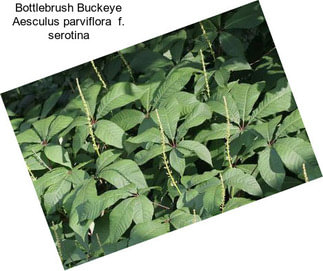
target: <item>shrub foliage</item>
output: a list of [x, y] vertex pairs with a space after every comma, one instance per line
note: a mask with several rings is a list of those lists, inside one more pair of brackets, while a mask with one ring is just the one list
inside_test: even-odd
[[65, 268], [73, 266], [215, 215], [321, 176], [320, 171], [268, 29], [258, 3], [253, 3], [243, 7], [148, 41], [14, 90], [3, 95], [9, 115], [30, 174]]

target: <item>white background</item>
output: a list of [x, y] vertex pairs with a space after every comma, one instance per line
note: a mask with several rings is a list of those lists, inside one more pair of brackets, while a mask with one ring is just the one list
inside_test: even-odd
[[[259, 201], [249, 205], [126, 249], [75, 268], [74, 270], [251, 270], [322, 270], [323, 222], [322, 215], [323, 199], [322, 195], [323, 183], [321, 178], [312, 182]], [[91, 41], [48, 41], [47, 34], [51, 29], [19, 29], [10, 26], [14, 13], [14, 0], [2, 0], [0, 10], [1, 44], [0, 61], [1, 74], [0, 93], [101, 56], [223, 12], [251, 1], [227, 0], [172, 1], [168, 0], [158, 1], [145, 0], [112, 1], [108, 3], [122, 3], [124, 7], [123, 15], [126, 24], [125, 28], [103, 28], [93, 29]], [[63, 270], [48, 228], [11, 127], [2, 102], [0, 102], [0, 228], [1, 238], [0, 253], [1, 257], [0, 266], [1, 270]], [[323, 107], [322, 82], [322, 12], [320, 0], [295, 1], [291, 0], [278, 1], [272, 0], [260, 1], [272, 34], [314, 149], [321, 166], [323, 165], [322, 123]]]

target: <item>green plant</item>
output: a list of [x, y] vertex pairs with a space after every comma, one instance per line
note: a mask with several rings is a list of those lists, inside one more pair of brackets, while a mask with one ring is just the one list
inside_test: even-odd
[[258, 3], [253, 3], [243, 7], [137, 45], [119, 52], [52, 76], [4, 94], [3, 98], [29, 171], [64, 265], [68, 268], [232, 209], [321, 176], [313, 151]]

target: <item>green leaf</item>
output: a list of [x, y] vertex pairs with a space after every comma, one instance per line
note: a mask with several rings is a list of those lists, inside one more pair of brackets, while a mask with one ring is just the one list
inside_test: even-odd
[[262, 118], [284, 111], [286, 111], [291, 107], [292, 103], [292, 94], [288, 83], [286, 79], [284, 78], [278, 81], [275, 89], [271, 91], [266, 93], [264, 100], [260, 103], [256, 110], [253, 111], [252, 118]]
[[[222, 139], [226, 138], [227, 134], [227, 124], [225, 123], [215, 123], [211, 124], [211, 130], [201, 130], [197, 135], [194, 140], [200, 142], [206, 142], [211, 140]], [[231, 136], [239, 133], [240, 132], [239, 127], [230, 124], [230, 134]]]
[[252, 68], [245, 58], [243, 57], [231, 57], [222, 64], [221, 67], [229, 71], [236, 71], [251, 70]]
[[160, 54], [156, 52], [154, 52], [148, 49], [145, 49], [140, 52], [136, 54], [132, 61], [131, 60], [130, 66], [135, 70], [142, 73], [149, 72], [160, 69], [161, 68], [168, 67], [172, 66], [172, 62], [168, 59]]
[[[82, 92], [89, 108], [89, 109], [91, 116], [93, 116], [95, 112], [97, 100], [97, 98], [100, 92], [101, 88], [101, 84], [93, 83], [92, 79], [88, 79], [82, 82], [81, 81], [81, 86]], [[77, 109], [81, 110], [85, 115], [84, 106], [81, 98], [78, 94], [73, 100], [69, 102], [65, 108], [65, 111], [74, 111]]]
[[297, 108], [295, 111], [294, 111], [284, 119], [282, 123], [278, 129], [276, 134], [276, 138], [277, 138], [288, 135], [290, 133], [292, 133], [304, 128], [304, 124], [303, 123], [299, 112]]
[[[147, 150], [143, 150], [136, 153], [134, 158], [135, 162], [139, 165], [143, 165], [144, 164], [155, 157], [162, 154], [163, 150], [162, 145], [156, 144]], [[171, 147], [167, 145], [166, 148], [166, 152], [167, 152], [172, 149]]]
[[48, 139], [49, 140], [71, 124], [73, 122], [73, 118], [68, 116], [60, 115], [56, 117], [51, 124], [49, 128], [47, 137]]
[[134, 198], [130, 198], [124, 200], [113, 209], [109, 216], [108, 227], [108, 236], [107, 243], [113, 243], [117, 242], [120, 238], [130, 226], [131, 225], [134, 213]]
[[47, 146], [44, 148], [44, 152], [48, 159], [56, 163], [67, 167], [72, 168], [72, 167], [68, 152], [61, 146], [59, 145], [49, 145], [51, 146]]
[[264, 88], [265, 86], [264, 82], [259, 82], [252, 85], [243, 83], [241, 84], [237, 84], [233, 85], [233, 87], [231, 91], [231, 94], [236, 103], [237, 107], [239, 111], [239, 114], [243, 122], [248, 119], [248, 117], [261, 92]]
[[183, 176], [185, 169], [185, 160], [184, 156], [181, 152], [176, 149], [172, 149], [170, 153], [169, 160], [170, 160], [170, 164], [174, 170], [175, 170], [182, 176]]
[[259, 153], [258, 166], [259, 171], [261, 175], [261, 176], [268, 185], [273, 188], [279, 191], [280, 191], [285, 178], [285, 172], [282, 161], [274, 148], [271, 148], [267, 147], [266, 149]]
[[41, 139], [37, 133], [32, 129], [28, 129], [23, 132], [17, 135], [17, 137], [18, 143], [22, 144], [23, 143], [41, 143], [42, 140]]
[[230, 198], [228, 202], [226, 204], [223, 210], [224, 212], [235, 209], [236, 208], [240, 207], [249, 203], [253, 202], [253, 200], [245, 198], [235, 197], [234, 198]]
[[119, 108], [137, 100], [140, 99], [147, 89], [147, 87], [143, 85], [143, 86], [136, 85], [132, 83], [126, 82], [120, 82], [111, 86], [108, 93], [101, 99], [100, 104], [97, 111], [97, 120], [103, 117], [107, 114], [114, 109]]
[[40, 120], [37, 121], [32, 124], [35, 129], [39, 135], [42, 140], [47, 140], [47, 136], [48, 134], [49, 128], [52, 122], [55, 118], [54, 114], [48, 117], [48, 118]]
[[55, 92], [44, 102], [41, 113], [40, 117], [41, 119], [47, 116], [49, 112], [53, 109], [58, 101], [62, 95], [63, 92], [62, 91], [58, 91], [56, 92]]
[[147, 187], [146, 181], [143, 174], [138, 166], [134, 161], [127, 159], [123, 159], [112, 164], [106, 167], [100, 172], [99, 176], [115, 186], [115, 187], [120, 188], [131, 183], [135, 184], [137, 188], [143, 188]]
[[145, 116], [142, 112], [137, 110], [131, 109], [124, 109], [119, 112], [112, 117], [111, 120], [113, 122], [123, 129], [125, 131], [132, 129], [134, 127], [139, 124], [144, 120]]
[[184, 227], [199, 221], [201, 220], [199, 216], [197, 215], [193, 215], [189, 213], [182, 209], [178, 209], [171, 213], [170, 217], [170, 221], [173, 226], [177, 229]]
[[300, 174], [303, 179], [303, 164], [305, 164], [307, 171], [308, 176], [310, 180], [316, 178], [321, 177], [321, 173], [319, 168], [313, 151], [310, 143], [299, 138], [294, 138], [289, 137], [278, 139], [274, 146], [276, 150], [284, 164], [288, 169], [296, 174]]
[[154, 208], [152, 203], [146, 196], [140, 195], [134, 198], [134, 205], [133, 209], [134, 209], [133, 219], [136, 224], [147, 222], [152, 220], [152, 217], [154, 212]]
[[161, 223], [157, 221], [151, 221], [147, 222], [135, 225], [131, 231], [130, 234], [129, 246], [148, 240], [161, 235], [170, 231], [169, 223]]
[[250, 127], [260, 134], [269, 144], [273, 138], [273, 136], [276, 129], [281, 120], [282, 116], [279, 116], [273, 119], [268, 122], [262, 123], [263, 124], [258, 124], [251, 126]]
[[96, 167], [97, 173], [101, 172], [104, 168], [114, 162], [121, 154], [121, 152], [116, 150], [108, 150], [104, 152], [103, 152], [97, 160], [96, 163]]
[[223, 196], [223, 192], [225, 193], [222, 188], [222, 187], [221, 183], [220, 185], [210, 186], [212, 187], [208, 188], [203, 197], [203, 205], [206, 210], [209, 214], [214, 215], [220, 212], [220, 207], [222, 203]]
[[151, 127], [153, 128], [149, 128], [142, 132], [139, 132], [138, 135], [127, 139], [128, 142], [135, 144], [139, 144], [147, 142], [157, 143], [161, 143], [161, 135], [159, 129], [155, 127]]
[[[168, 137], [169, 138], [173, 140], [175, 138], [177, 123], [179, 121], [180, 115], [180, 110], [179, 105], [176, 100], [173, 100], [169, 103], [163, 108], [158, 109], [158, 112], [163, 129], [165, 133]], [[158, 124], [158, 122], [156, 119], [155, 123]], [[153, 114], [152, 117], [154, 116]]]
[[239, 8], [233, 15], [226, 20], [224, 28], [227, 29], [235, 29], [233, 28], [247, 29], [256, 27], [264, 21], [264, 17], [261, 10], [259, 3], [258, 2], [256, 3], [252, 3], [243, 7]]
[[232, 57], [243, 56], [244, 54], [244, 49], [243, 45], [239, 39], [231, 34], [227, 32], [221, 32], [220, 36], [219, 37], [220, 44], [223, 49], [227, 55], [234, 56]]
[[180, 151], [181, 148], [185, 149], [183, 150], [188, 150], [193, 152], [202, 160], [206, 162], [212, 166], [212, 162], [211, 155], [208, 149], [202, 144], [196, 141], [190, 140], [183, 140], [177, 145]]
[[227, 70], [223, 68], [219, 68], [221, 69], [216, 70], [214, 74], [214, 77], [216, 82], [219, 86], [223, 87], [228, 83], [230, 76], [230, 72]]
[[105, 120], [101, 120], [97, 122], [95, 129], [95, 135], [106, 144], [109, 145], [119, 148], [123, 148], [123, 141], [125, 137], [125, 133], [123, 129], [118, 126], [118, 125], [111, 121]]
[[182, 139], [190, 128], [195, 127], [200, 125], [208, 119], [212, 118], [212, 113], [208, 105], [203, 103], [199, 103], [194, 107], [193, 111], [189, 114], [187, 116], [185, 120], [179, 127], [177, 131], [177, 140], [178, 140]]
[[240, 190], [242, 190], [246, 192], [251, 195], [258, 196], [262, 196], [262, 192], [261, 188], [258, 183], [254, 177], [248, 174], [245, 174], [242, 170], [234, 168], [231, 168], [224, 172], [223, 177], [224, 181], [227, 186], [230, 186]]
[[181, 68], [174, 67], [169, 73], [166, 78], [161, 84], [158, 88], [154, 95], [153, 104], [154, 108], [155, 108], [162, 104], [173, 94], [182, 90], [187, 83], [190, 79], [193, 73], [196, 69], [189, 67], [179, 67]]

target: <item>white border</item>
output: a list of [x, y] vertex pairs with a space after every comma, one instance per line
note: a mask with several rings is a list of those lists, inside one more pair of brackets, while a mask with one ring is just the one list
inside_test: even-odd
[[[323, 183], [321, 178], [312, 182], [262, 200], [241, 208], [176, 231], [74, 268], [76, 270], [247, 270], [322, 270], [321, 256], [323, 239], [322, 228]], [[4, 20], [1, 25], [4, 47], [1, 48], [1, 90], [4, 91], [62, 70], [149, 38], [208, 17], [250, 1], [202, 1], [132, 1], [124, 1], [131, 10], [127, 17], [133, 24], [122, 33], [112, 33], [101, 38], [105, 44], [95, 42], [85, 45], [80, 43], [68, 44], [48, 43], [34, 33], [29, 34], [13, 32]], [[1, 184], [0, 193], [1, 227], [1, 261], [0, 265], [2, 270], [62, 270], [62, 268], [34, 190], [32, 186], [17, 143], [2, 103], [0, 102], [0, 172]], [[320, 144], [323, 130], [321, 117], [323, 112], [321, 83], [322, 43], [321, 31], [322, 21], [320, 1], [262, 0], [261, 3], [268, 23], [318, 160], [323, 166], [323, 144]], [[1, 2], [0, 16], [2, 20], [10, 15], [8, 8], [13, 1]], [[149, 18], [149, 24], [143, 21], [144, 14]]]

